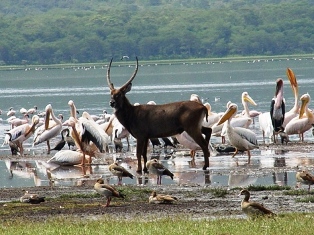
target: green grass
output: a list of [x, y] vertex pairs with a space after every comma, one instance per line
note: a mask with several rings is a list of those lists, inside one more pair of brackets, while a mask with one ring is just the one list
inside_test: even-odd
[[121, 234], [135, 235], [168, 234], [174, 235], [195, 234], [243, 235], [260, 234], [312, 234], [312, 227], [314, 214], [291, 213], [279, 216], [274, 219], [270, 219], [262, 218], [254, 220], [242, 219], [196, 219], [182, 215], [175, 217], [169, 217], [158, 219], [158, 217], [144, 218], [139, 217], [126, 219], [121, 219], [105, 216], [94, 218], [83, 218], [59, 217], [48, 220], [44, 222], [30, 222], [17, 218], [16, 220], [2, 221], [0, 228], [0, 234], [4, 234], [8, 235], [15, 234], [31, 235], [36, 234], [77, 234], [112, 234], [110, 235]]
[[289, 186], [271, 185], [266, 185], [268, 186], [262, 185], [250, 185], [246, 188], [250, 191], [263, 191], [270, 190], [268, 191], [284, 190], [289, 190], [292, 188]]

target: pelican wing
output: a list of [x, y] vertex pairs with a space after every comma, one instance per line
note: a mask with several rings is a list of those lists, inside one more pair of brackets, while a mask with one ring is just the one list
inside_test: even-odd
[[257, 138], [256, 139], [256, 134], [252, 131], [248, 129], [239, 127], [235, 127], [234, 129], [235, 133], [239, 135], [243, 139], [247, 140], [249, 142], [254, 145], [258, 145]]
[[104, 150], [104, 143], [102, 137], [97, 129], [87, 120], [83, 122], [82, 123], [82, 142], [87, 142], [91, 141], [96, 145], [100, 152], [103, 152]]

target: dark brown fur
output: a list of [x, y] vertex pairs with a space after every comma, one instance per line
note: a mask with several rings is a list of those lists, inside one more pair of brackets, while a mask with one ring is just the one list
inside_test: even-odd
[[[138, 67], [138, 61], [134, 72], [130, 79], [119, 89], [115, 89], [110, 80], [110, 69], [112, 61], [111, 59], [107, 72], [107, 80], [111, 93], [111, 98], [110, 103], [111, 107], [115, 108], [115, 114], [120, 123], [137, 139], [137, 153], [138, 165], [137, 172], [141, 174], [142, 170], [141, 156], [143, 156], [144, 162], [144, 172], [147, 172], [146, 164], [147, 160], [147, 150], [148, 140], [151, 138], [167, 137], [181, 133], [185, 130], [202, 149], [204, 153], [204, 159], [205, 163], [203, 169], [205, 170], [209, 165], [209, 153], [208, 146], [211, 133], [211, 129], [202, 127], [202, 122], [204, 117], [207, 117], [207, 110], [205, 106], [194, 101], [184, 101], [171, 103], [160, 105], [145, 105], [133, 106], [125, 96], [127, 92], [131, 90], [132, 81], [136, 75]], [[202, 133], [206, 135], [205, 139], [203, 138]]]

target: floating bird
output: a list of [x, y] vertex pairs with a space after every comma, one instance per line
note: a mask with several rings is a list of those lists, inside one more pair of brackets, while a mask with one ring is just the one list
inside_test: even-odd
[[14, 107], [10, 107], [8, 113], [7, 111], [7, 116], [10, 117], [15, 115], [16, 113], [16, 111], [12, 108]]
[[27, 114], [25, 114], [23, 118], [13, 118], [9, 120], [8, 119], [8, 123], [12, 126], [10, 127], [13, 128], [24, 124], [29, 123], [29, 115]]
[[244, 195], [244, 198], [241, 203], [241, 208], [243, 212], [247, 215], [251, 217], [266, 216], [274, 216], [275, 214], [271, 211], [270, 210], [265, 208], [263, 205], [256, 202], [251, 202], [249, 201], [250, 197], [250, 192], [247, 190], [245, 189], [240, 192], [239, 196]]
[[132, 180], [134, 176], [122, 166], [121, 166], [116, 162], [112, 163], [109, 167], [109, 171], [114, 175], [118, 177], [118, 185], [121, 185], [122, 183], [122, 178], [125, 177], [130, 177]]
[[[51, 150], [50, 145], [50, 140], [55, 137], [61, 132], [62, 128], [62, 124], [61, 120], [57, 118], [54, 114], [51, 104], [48, 104], [45, 109], [46, 114], [45, 119], [45, 124], [37, 129], [34, 138], [33, 142], [33, 146], [35, 146], [43, 142], [46, 142], [47, 146], [47, 152], [49, 155]], [[51, 116], [52, 120], [49, 120]]]
[[27, 191], [26, 190], [24, 195], [20, 197], [20, 202], [26, 203], [37, 204], [42, 203], [40, 202], [45, 202], [45, 197], [41, 196], [37, 195], [39, 194], [34, 194], [30, 193]]
[[310, 104], [311, 99], [309, 94], [305, 94], [300, 97], [301, 103], [300, 111], [298, 116], [294, 118], [286, 125], [285, 130], [286, 134], [288, 135], [299, 134], [300, 140], [300, 141], [304, 141], [304, 133], [310, 129], [312, 128], [312, 124], [314, 124], [314, 116], [310, 109], [308, 107], [309, 102]]
[[112, 197], [123, 198], [124, 200], [125, 196], [126, 195], [124, 195], [112, 186], [107, 184], [104, 184], [104, 180], [101, 178], [97, 180], [94, 186], [94, 188], [96, 191], [98, 193], [105, 196], [107, 200], [105, 207], [108, 207], [111, 201]]
[[298, 171], [296, 174], [296, 178], [298, 182], [303, 184], [308, 185], [308, 191], [310, 191], [310, 186], [314, 184], [314, 176], [307, 171], [305, 170], [301, 170], [303, 171]]
[[172, 180], [173, 178], [173, 173], [168, 170], [165, 166], [156, 159], [152, 159], [148, 161], [147, 160], [146, 166], [149, 172], [149, 173], [157, 175], [157, 184], [161, 185], [161, 179], [163, 175], [167, 175], [171, 177]]
[[34, 133], [36, 126], [39, 122], [39, 117], [36, 115], [35, 114], [32, 118], [32, 120], [31, 124], [27, 123], [14, 128], [9, 131], [5, 132], [5, 136], [3, 145], [8, 144], [10, 143], [8, 142], [12, 142], [18, 146], [19, 150], [21, 156], [23, 156], [24, 152], [23, 146], [23, 142], [26, 140]]
[[270, 114], [273, 128], [273, 140], [275, 144], [276, 142], [276, 137], [280, 127], [282, 126], [285, 118], [285, 101], [283, 95], [283, 81], [280, 77], [276, 82], [276, 88], [275, 95], [271, 102]]
[[238, 152], [239, 151], [247, 151], [248, 155], [248, 163], [250, 163], [250, 161], [251, 155], [250, 150], [257, 148], [258, 148], [257, 138], [255, 133], [252, 131], [248, 129], [240, 127], [232, 127], [230, 124], [231, 120], [236, 114], [238, 109], [236, 104], [232, 103], [231, 103], [225, 113], [221, 118], [217, 125], [219, 125], [227, 121], [227, 125], [226, 130], [227, 136], [230, 142], [236, 149], [235, 153], [231, 156], [234, 157]]
[[151, 195], [149, 197], [149, 203], [162, 204], [171, 204], [176, 201], [179, 200], [175, 197], [170, 195], [162, 194], [157, 194], [156, 191], [153, 191]]

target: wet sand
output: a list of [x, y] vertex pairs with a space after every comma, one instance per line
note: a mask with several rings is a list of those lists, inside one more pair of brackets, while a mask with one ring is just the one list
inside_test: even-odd
[[[214, 196], [211, 190], [211, 185], [188, 184], [166, 185], [128, 185], [118, 186], [122, 189], [128, 192], [124, 200], [118, 199], [113, 199], [110, 206], [106, 209], [100, 205], [105, 203], [105, 199], [98, 197], [80, 197], [79, 195], [94, 195], [93, 180], [89, 180], [87, 175], [87, 180], [79, 186], [47, 186], [16, 188], [6, 188], [1, 190], [1, 194], [0, 212], [2, 218], [6, 213], [5, 218], [12, 219], [17, 216], [33, 220], [44, 219], [49, 216], [69, 215], [81, 218], [110, 215], [123, 218], [132, 218], [135, 216], [141, 216], [145, 217], [154, 216], [175, 216], [183, 214], [188, 217], [193, 218], [236, 217], [245, 217], [240, 208], [240, 203], [242, 198], [238, 196], [240, 189], [231, 189], [228, 187], [218, 187], [223, 190], [227, 190], [225, 197], [218, 197]], [[296, 199], [304, 197], [304, 195], [298, 196], [291, 196], [285, 195], [283, 190], [279, 191], [255, 191], [251, 192], [251, 200], [257, 201], [263, 204], [277, 214], [293, 212], [309, 212], [314, 210], [314, 204], [296, 202]], [[286, 151], [302, 153], [312, 155], [314, 148], [314, 143], [306, 143], [292, 142], [287, 145], [261, 144], [259, 150], [264, 150], [271, 149], [277, 151]], [[173, 205], [160, 205], [148, 204], [148, 198], [152, 190], [156, 190], [159, 193], [164, 193], [171, 194], [179, 198], [179, 201]], [[14, 209], [12, 209], [12, 201], [18, 201], [20, 196], [24, 194], [23, 189], [46, 197], [46, 201], [38, 205], [22, 205], [18, 203], [14, 203]], [[41, 159], [48, 159], [52, 156], [44, 156], [39, 154], [34, 156], [26, 156], [26, 160]], [[78, 195], [77, 197], [64, 199], [61, 195]], [[8, 154], [4, 154], [0, 158], [2, 160], [8, 159]], [[142, 190], [141, 194], [136, 193], [132, 194], [132, 188], [135, 191]], [[256, 171], [263, 171], [267, 174], [267, 169], [256, 169]], [[9, 157], [12, 160], [17, 159], [21, 160], [21, 157]], [[244, 173], [247, 169], [243, 166], [237, 170], [242, 169]], [[313, 165], [308, 165], [307, 169], [312, 169]], [[6, 210], [11, 210], [11, 213], [7, 214]], [[41, 209], [33, 210], [34, 206]], [[307, 185], [302, 187], [306, 189]]]

